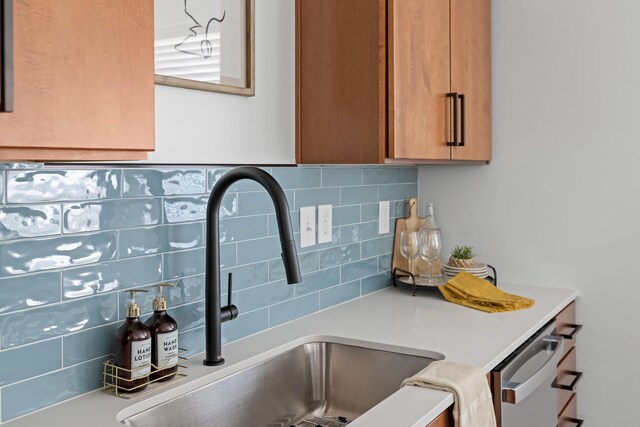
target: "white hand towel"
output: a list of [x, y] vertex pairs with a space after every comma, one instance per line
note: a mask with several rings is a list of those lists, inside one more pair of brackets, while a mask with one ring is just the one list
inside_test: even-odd
[[491, 393], [486, 376], [479, 367], [448, 361], [434, 361], [419, 373], [403, 381], [402, 386], [410, 385], [436, 389], [452, 392], [454, 396], [453, 414], [456, 427], [496, 427], [496, 422]]

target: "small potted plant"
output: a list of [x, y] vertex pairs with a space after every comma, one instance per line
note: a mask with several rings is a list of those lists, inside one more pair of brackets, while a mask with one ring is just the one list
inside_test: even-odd
[[475, 263], [474, 259], [475, 255], [471, 246], [455, 246], [450, 253], [450, 257], [448, 261], [448, 265], [455, 267], [462, 268], [473, 268]]

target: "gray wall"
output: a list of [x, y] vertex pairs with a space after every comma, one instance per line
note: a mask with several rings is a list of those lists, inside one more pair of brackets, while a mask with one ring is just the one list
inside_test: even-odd
[[640, 207], [639, 195], [640, 179], [640, 138], [638, 130], [640, 87], [640, 2], [629, 0], [611, 2], [592, 0], [539, 1], [493, 0], [493, 98], [494, 160], [490, 166], [421, 166], [419, 184], [422, 201], [434, 201], [437, 218], [444, 230], [446, 247], [467, 242], [476, 248], [480, 259], [496, 265], [504, 282], [580, 289], [578, 321], [586, 325], [578, 340], [578, 369], [586, 373], [579, 387], [578, 413], [593, 426], [636, 425], [640, 370], [637, 363], [639, 281], [637, 275], [640, 233], [636, 220]]
[[294, 129], [295, 66], [294, 61], [294, 0], [263, 1], [255, 1], [255, 18], [256, 96], [246, 97], [156, 85], [155, 91], [156, 121], [156, 152], [149, 155], [149, 163], [230, 163], [283, 164], [295, 162]]

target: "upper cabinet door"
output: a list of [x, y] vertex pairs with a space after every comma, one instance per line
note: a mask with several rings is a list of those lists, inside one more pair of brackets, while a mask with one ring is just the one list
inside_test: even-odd
[[464, 108], [464, 146], [452, 147], [452, 160], [490, 161], [492, 152], [491, 143], [492, 136], [491, 127], [491, 35], [490, 0], [451, 0], [451, 91], [464, 95], [464, 106], [459, 105], [460, 109]]
[[19, 0], [13, 2], [14, 108], [13, 113], [0, 113], [0, 159], [60, 160], [145, 158], [146, 152], [154, 150], [154, 115], [153, 0]]
[[450, 159], [450, 148], [447, 144], [450, 126], [448, 114], [450, 101], [446, 98], [450, 90], [450, 57], [449, 0], [390, 0], [389, 5], [388, 27], [389, 87], [389, 148], [388, 157], [394, 159], [417, 159], [446, 160]]

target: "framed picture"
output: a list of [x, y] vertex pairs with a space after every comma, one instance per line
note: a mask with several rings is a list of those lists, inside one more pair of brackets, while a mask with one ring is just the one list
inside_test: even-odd
[[248, 96], [255, 96], [254, 79], [254, 0], [155, 0], [155, 80], [156, 84]]

